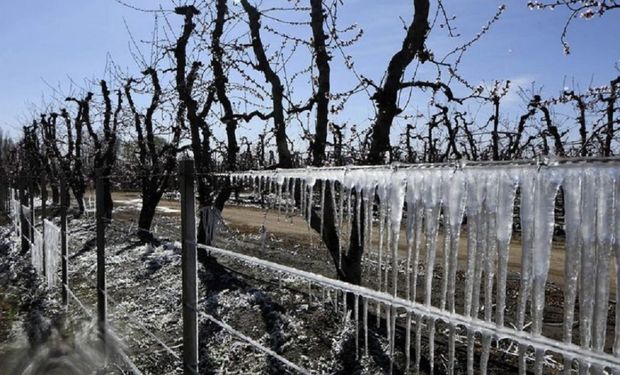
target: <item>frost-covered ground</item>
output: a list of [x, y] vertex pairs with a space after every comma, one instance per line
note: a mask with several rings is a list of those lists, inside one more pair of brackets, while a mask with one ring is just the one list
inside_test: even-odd
[[[338, 311], [333, 297], [312, 289], [304, 282], [232, 262], [218, 261], [210, 258], [207, 267], [199, 269], [200, 310], [226, 323], [301, 367], [320, 373], [383, 373], [388, 371], [387, 341], [379, 335], [370, 334], [371, 356], [356, 362], [353, 324], [350, 316]], [[180, 250], [173, 245], [175, 238], [171, 236], [158, 247], [137, 243], [131, 233], [131, 209], [123, 206], [116, 214], [117, 219], [107, 231], [107, 283], [109, 323], [118, 342], [116, 346], [126, 353], [142, 372], [156, 374], [183, 373], [180, 360], [182, 332]], [[19, 254], [18, 240], [2, 228], [2, 287], [0, 291], [3, 314], [0, 325], [1, 352], [13, 362], [28, 361], [34, 351], [45, 347], [46, 358], [55, 356], [55, 348], [63, 347], [65, 352], [78, 352], [94, 342], [96, 330], [88, 313], [93, 313], [96, 305], [95, 283], [96, 275], [96, 257], [93, 240], [95, 227], [90, 217], [70, 221], [70, 256], [69, 267], [70, 289], [89, 311], [85, 312], [74, 300], [70, 302], [66, 315], [59, 302], [60, 289], [49, 290], [30, 265], [30, 256]], [[282, 373], [288, 370], [285, 366], [205, 319], [199, 323], [201, 367], [205, 373], [239, 374]], [[221, 246], [257, 246], [243, 241], [245, 235], [226, 231], [220, 241]], [[174, 233], [179, 225], [176, 217], [161, 217], [156, 225], [161, 233]], [[123, 373], [129, 369], [117, 356], [111, 356], [108, 368], [111, 372]], [[97, 348], [91, 348], [88, 361], [97, 362]], [[325, 262], [302, 256], [306, 262], [318, 262], [321, 269]], [[77, 362], [87, 361], [78, 355], [71, 354]]]
[[[369, 356], [364, 356], [360, 341], [360, 359], [355, 356], [355, 325], [350, 314], [344, 315], [334, 296], [309, 286], [306, 282], [226, 259], [207, 258], [206, 267], [199, 268], [200, 310], [224, 322], [299, 366], [318, 373], [339, 374], [363, 374], [388, 373], [390, 368], [389, 349], [383, 320], [378, 328], [372, 304], [370, 308]], [[108, 310], [111, 326], [118, 340], [117, 347], [123, 350], [141, 371], [152, 374], [182, 374], [181, 354], [182, 344], [180, 250], [173, 245], [179, 238], [180, 222], [175, 212], [163, 212], [157, 216], [153, 229], [163, 242], [158, 246], [140, 244], [133, 234], [138, 213], [134, 203], [116, 207], [113, 221], [106, 233]], [[65, 347], [91, 348], [94, 330], [92, 320], [77, 303], [71, 302], [66, 316], [58, 302], [60, 290], [47, 290], [29, 265], [29, 255], [22, 256], [7, 229], [2, 229], [0, 255], [0, 352], [7, 358], [26, 358], [32, 354], [31, 344], [48, 354], [58, 347], [58, 337], [65, 339], [62, 343]], [[335, 275], [330, 255], [306, 234], [269, 235], [265, 242], [253, 225], [227, 225], [217, 239], [217, 246], [331, 277]], [[288, 369], [279, 362], [203, 318], [199, 324], [201, 369], [206, 373], [225, 374], [283, 373]], [[92, 216], [70, 221], [70, 287], [90, 312], [95, 310], [96, 257], [94, 247], [95, 225]], [[560, 337], [562, 312], [561, 290], [549, 284], [545, 314], [545, 336]], [[489, 366], [491, 371], [509, 373], [516, 369], [516, 348], [506, 344], [503, 353], [494, 353]], [[442, 373], [447, 365], [446, 329], [438, 323], [435, 348], [435, 370]], [[404, 368], [405, 317], [399, 315], [393, 373], [401, 373]], [[518, 275], [512, 274], [508, 281], [507, 319], [511, 320], [518, 294]], [[465, 371], [464, 331], [458, 334], [456, 373]], [[78, 359], [97, 360], [97, 347], [82, 351], [63, 350]], [[124, 373], [129, 367], [116, 356], [108, 367], [111, 372]], [[364, 284], [373, 288], [375, 264], [368, 262]], [[423, 337], [421, 367], [428, 370], [428, 341]], [[436, 270], [433, 289], [440, 289], [442, 273], [440, 268]], [[464, 276], [457, 274], [457, 289], [463, 287]], [[481, 348], [476, 346], [476, 358]]]

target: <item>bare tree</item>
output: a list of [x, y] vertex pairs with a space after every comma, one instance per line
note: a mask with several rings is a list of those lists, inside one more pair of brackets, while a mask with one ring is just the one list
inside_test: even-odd
[[109, 176], [116, 161], [116, 149], [117, 135], [119, 120], [119, 114], [122, 108], [122, 98], [120, 90], [117, 93], [117, 106], [113, 113], [109, 89], [105, 80], [101, 80], [100, 85], [104, 103], [102, 127], [103, 134], [98, 134], [91, 121], [88, 110], [84, 114], [84, 122], [94, 145], [94, 168], [101, 171], [103, 177], [102, 181], [104, 202], [104, 208], [103, 217], [109, 220], [112, 218], [113, 202], [111, 188], [111, 181]]
[[149, 79], [152, 87], [152, 93], [150, 103], [144, 114], [139, 111], [133, 99], [132, 86], [136, 81], [131, 78], [127, 80], [124, 86], [124, 91], [130, 110], [133, 115], [134, 128], [137, 135], [138, 159], [138, 177], [141, 183], [142, 205], [138, 221], [138, 235], [141, 240], [150, 242], [156, 240], [150, 231], [157, 206], [167, 187], [175, 167], [177, 150], [182, 130], [182, 122], [171, 126], [171, 139], [166, 143], [158, 145], [154, 120], [154, 116], [162, 101], [162, 88], [157, 70], [153, 68], [148, 68], [142, 72], [144, 77]]
[[388, 65], [384, 82], [381, 87], [376, 87], [376, 91], [372, 98], [376, 102], [377, 116], [372, 126], [373, 136], [367, 161], [371, 164], [381, 164], [384, 160], [384, 153], [389, 150], [389, 135], [394, 117], [403, 111], [398, 106], [398, 93], [403, 88], [402, 79], [406, 69], [417, 55], [425, 56], [422, 53], [429, 29], [428, 17], [430, 5], [428, 0], [414, 0], [414, 14], [413, 19], [408, 28], [400, 50], [393, 55]]

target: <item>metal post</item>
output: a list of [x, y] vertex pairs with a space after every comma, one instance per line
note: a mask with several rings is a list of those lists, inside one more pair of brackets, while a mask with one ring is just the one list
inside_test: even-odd
[[194, 161], [190, 159], [179, 160], [179, 166], [181, 202], [182, 256], [182, 286], [183, 308], [183, 346], [184, 374], [189, 375], [198, 374], [197, 295], [197, 264], [196, 241], [195, 199], [194, 186]]
[[105, 268], [105, 234], [104, 211], [104, 198], [103, 179], [108, 177], [103, 175], [101, 169], [96, 169], [96, 234], [97, 256], [97, 300], [98, 322], [104, 351], [106, 342], [106, 316], [107, 300], [106, 291]]
[[35, 243], [35, 238], [34, 234], [35, 228], [35, 223], [34, 218], [35, 220], [34, 198], [34, 178], [31, 178], [31, 180], [28, 186], [29, 196], [30, 215], [29, 219], [30, 221], [29, 232], [29, 236], [31, 244], [34, 245]]
[[67, 234], [67, 198], [66, 183], [63, 175], [60, 182], [60, 191], [61, 195], [60, 200], [60, 210], [61, 242], [61, 252], [62, 274], [62, 301], [64, 306], [66, 307], [68, 302], [67, 294], [68, 282], [68, 257]]
[[44, 170], [41, 175], [40, 184], [41, 209], [41, 224], [42, 248], [43, 270], [43, 275], [47, 277], [47, 269], [46, 265], [47, 263], [46, 244], [45, 227], [45, 221], [47, 216], [46, 207], [47, 196], [46, 185], [46, 175]]
[[27, 221], [23, 209], [23, 205], [27, 203], [27, 198], [25, 192], [25, 178], [22, 174], [19, 179], [19, 199], [20, 205], [19, 210], [20, 224], [20, 228], [22, 243], [21, 247], [22, 251], [22, 254], [30, 250], [30, 247], [28, 239]]
[[2, 201], [2, 212], [6, 214], [8, 212], [7, 207], [8, 207], [7, 202], [7, 188], [8, 190], [6, 183], [2, 183], [1, 185], [0, 183], [0, 194]]

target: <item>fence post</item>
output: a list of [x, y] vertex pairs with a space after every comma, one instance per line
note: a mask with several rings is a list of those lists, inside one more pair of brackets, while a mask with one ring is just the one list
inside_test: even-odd
[[27, 223], [26, 217], [24, 213], [23, 207], [27, 202], [25, 191], [25, 187], [26, 179], [22, 171], [22, 175], [19, 177], [19, 200], [20, 204], [19, 208], [20, 228], [22, 244], [21, 247], [22, 255], [30, 249], [28, 238]]
[[68, 282], [68, 257], [67, 234], [67, 207], [68, 205], [66, 193], [66, 183], [63, 175], [60, 181], [60, 190], [61, 194], [60, 201], [60, 215], [61, 237], [61, 253], [62, 275], [62, 301], [64, 306], [66, 307], [68, 302], [67, 294]]
[[196, 241], [195, 199], [194, 186], [194, 159], [187, 158], [179, 161], [180, 192], [181, 196], [182, 262], [182, 287], [183, 309], [183, 348], [184, 374], [198, 375], [197, 296], [197, 264]]
[[109, 176], [103, 176], [103, 170], [97, 168], [96, 173], [96, 243], [97, 251], [97, 312], [99, 328], [104, 352], [106, 344], [106, 311], [107, 305], [105, 270], [105, 243], [104, 202], [103, 179]]
[[40, 184], [41, 210], [41, 227], [42, 249], [43, 269], [42, 269], [44, 277], [47, 277], [47, 269], [46, 265], [48, 260], [47, 261], [46, 247], [45, 224], [45, 220], [47, 216], [47, 208], [46, 203], [47, 199], [46, 182], [46, 173], [44, 170], [41, 175]]
[[34, 177], [31, 177], [28, 187], [29, 195], [30, 216], [29, 218], [30, 222], [29, 231], [29, 236], [31, 244], [34, 246], [35, 242], [34, 234], [35, 228], [35, 223], [34, 194]]

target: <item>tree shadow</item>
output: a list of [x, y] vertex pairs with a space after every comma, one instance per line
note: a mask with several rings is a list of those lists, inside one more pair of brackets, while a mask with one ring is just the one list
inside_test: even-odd
[[92, 250], [96, 247], [96, 243], [97, 239], [98, 238], [94, 237], [85, 242], [79, 250], [75, 253], [69, 256], [69, 259], [72, 260]]
[[[217, 318], [217, 309], [219, 305], [218, 294], [225, 290], [237, 290], [250, 295], [251, 301], [257, 305], [261, 313], [261, 317], [265, 325], [266, 330], [269, 336], [269, 348], [280, 355], [282, 351], [282, 347], [285, 342], [285, 337], [282, 329], [285, 323], [281, 317], [282, 313], [286, 311], [284, 307], [277, 303], [265, 292], [253, 287], [228, 268], [219, 263], [215, 257], [209, 255], [205, 249], [198, 249], [198, 259], [203, 266], [199, 271], [199, 278], [204, 288], [207, 297], [206, 312]], [[207, 348], [213, 337], [222, 328], [209, 321], [203, 321], [199, 326], [199, 345], [201, 349], [200, 358], [200, 367], [205, 374], [213, 374], [216, 367], [209, 355]], [[280, 374], [285, 373], [285, 368], [276, 358], [268, 356], [269, 374]]]

